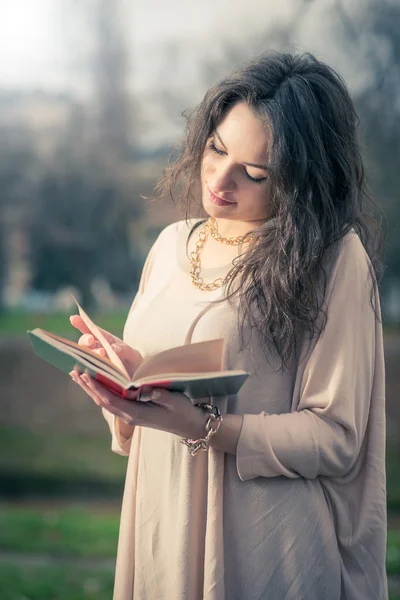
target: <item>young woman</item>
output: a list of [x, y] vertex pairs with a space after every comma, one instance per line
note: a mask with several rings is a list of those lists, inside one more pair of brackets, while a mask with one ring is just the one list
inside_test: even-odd
[[[165, 227], [149, 252], [137, 293], [125, 325], [123, 341], [108, 335], [132, 372], [142, 358], [172, 346], [214, 338], [225, 338], [224, 368], [246, 370], [251, 374], [237, 396], [204, 399], [220, 410], [213, 416], [195, 406], [183, 394], [144, 389], [124, 401], [85, 375], [71, 375], [102, 409], [112, 432], [112, 450], [129, 457], [122, 510], [114, 600], [262, 600], [383, 600], [387, 598], [385, 567], [386, 526], [384, 357], [377, 282], [380, 272], [372, 205], [365, 191], [363, 165], [357, 135], [357, 116], [343, 80], [335, 71], [309, 54], [268, 53], [211, 88], [190, 118], [180, 157], [166, 172], [160, 186], [162, 194], [178, 195], [190, 216], [194, 203], [205, 217], [186, 219]], [[70, 322], [84, 334], [79, 342], [104, 352], [75, 315]], [[211, 431], [203, 451], [193, 451], [193, 440], [206, 439], [206, 424]], [[131, 401], [148, 393], [149, 403]]]

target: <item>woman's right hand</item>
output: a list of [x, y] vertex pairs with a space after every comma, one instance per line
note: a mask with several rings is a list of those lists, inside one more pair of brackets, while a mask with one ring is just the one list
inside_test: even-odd
[[[106, 339], [111, 345], [113, 349], [122, 361], [130, 376], [132, 377], [143, 359], [139, 351], [135, 350], [123, 341], [123, 340], [103, 329], [99, 328]], [[102, 356], [106, 356], [107, 355], [106, 351], [99, 341], [95, 338], [79, 315], [72, 315], [69, 322], [83, 334], [78, 340], [78, 344], [86, 347]]]

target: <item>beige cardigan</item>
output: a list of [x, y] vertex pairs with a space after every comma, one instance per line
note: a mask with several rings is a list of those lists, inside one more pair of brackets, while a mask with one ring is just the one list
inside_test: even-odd
[[[112, 431], [112, 450], [129, 457], [122, 510], [114, 595], [114, 600], [387, 600], [385, 567], [386, 529], [384, 361], [381, 324], [371, 308], [367, 256], [357, 235], [351, 231], [342, 241], [330, 275], [325, 304], [328, 324], [317, 342], [304, 347], [283, 374], [271, 360], [267, 362], [254, 333], [246, 347], [240, 351], [236, 312], [226, 303], [211, 308], [208, 301], [217, 297], [222, 291], [202, 292], [192, 286], [185, 243], [194, 221], [174, 223], [163, 230], [147, 257], [139, 289], [125, 325], [124, 340], [145, 356], [176, 345], [220, 337], [225, 339], [224, 368], [247, 370], [251, 374], [238, 395], [212, 400], [225, 412], [245, 414], [236, 457], [211, 449], [192, 458], [175, 435], [150, 429], [130, 427], [103, 411]], [[206, 282], [226, 273], [230, 265], [223, 268], [201, 270]], [[379, 310], [378, 294], [374, 296]]]

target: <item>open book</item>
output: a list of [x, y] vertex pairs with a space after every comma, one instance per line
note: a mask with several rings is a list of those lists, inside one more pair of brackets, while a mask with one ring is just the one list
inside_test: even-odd
[[169, 390], [182, 392], [195, 399], [228, 395], [237, 393], [249, 375], [246, 371], [222, 371], [223, 339], [215, 339], [171, 348], [144, 359], [137, 368], [132, 380], [120, 359], [99, 329], [78, 305], [80, 315], [93, 335], [105, 347], [108, 357], [102, 357], [88, 348], [81, 346], [74, 342], [38, 328], [28, 332], [34, 350], [37, 355], [62, 371], [68, 373], [76, 367], [81, 373], [85, 372], [114, 392], [125, 398], [126, 390], [133, 390], [145, 385], [164, 388]]

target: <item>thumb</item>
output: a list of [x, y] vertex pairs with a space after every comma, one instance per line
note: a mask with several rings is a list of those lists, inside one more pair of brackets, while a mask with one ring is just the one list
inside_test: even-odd
[[[70, 324], [80, 331], [85, 334], [88, 333], [93, 335], [93, 333], [86, 325], [80, 315], [72, 315], [70, 318]], [[107, 340], [109, 342], [114, 344], [116, 337], [112, 334], [102, 328], [98, 327], [98, 328]]]
[[112, 346], [114, 350], [125, 364], [130, 372], [135, 372], [138, 366], [143, 362], [143, 358], [140, 352], [126, 344], [122, 345], [117, 344], [113, 344]]

